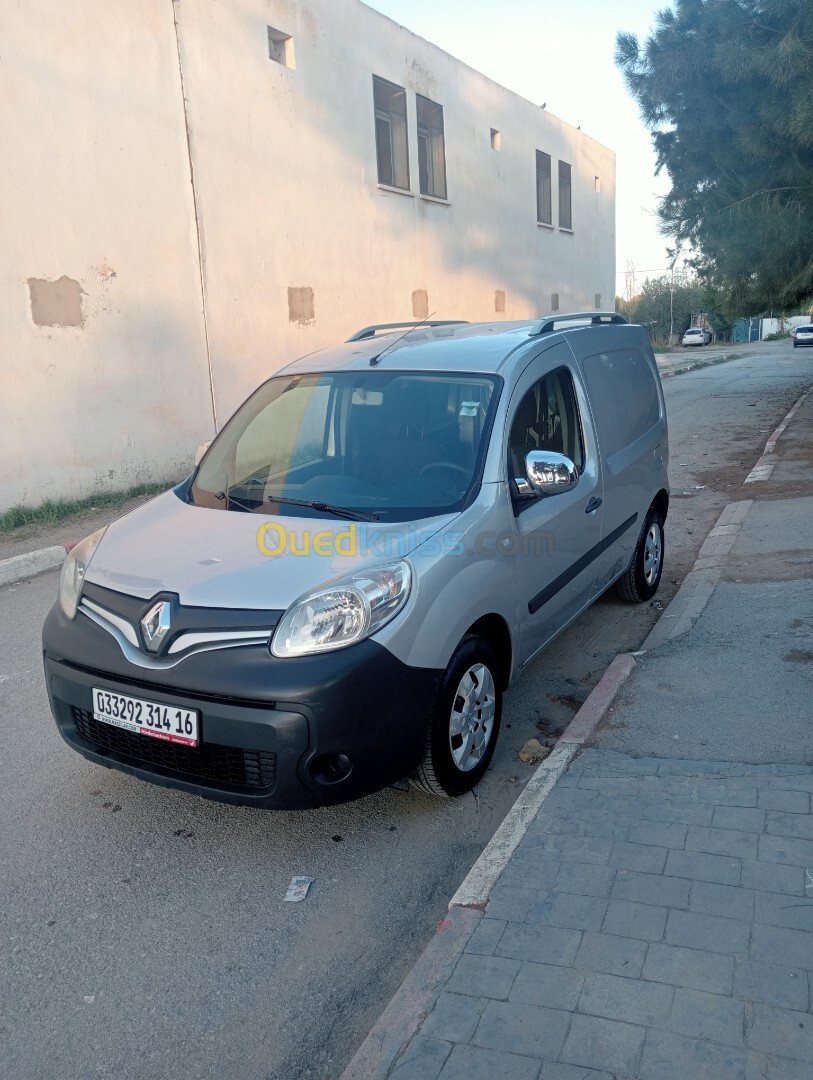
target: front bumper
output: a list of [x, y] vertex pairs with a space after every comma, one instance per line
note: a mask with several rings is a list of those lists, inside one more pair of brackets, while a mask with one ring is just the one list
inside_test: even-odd
[[[113, 637], [81, 613], [70, 622], [55, 603], [43, 627], [44, 668], [51, 706], [60, 734], [70, 746], [91, 761], [164, 785], [228, 803], [276, 809], [305, 808], [344, 802], [369, 794], [412, 773], [421, 759], [426, 729], [442, 672], [408, 667], [381, 645], [371, 640], [321, 656], [282, 659], [272, 656], [266, 646], [255, 645], [190, 655], [175, 667], [160, 670], [141, 668], [127, 660]], [[187, 748], [128, 733], [93, 719], [92, 689], [96, 687], [200, 712], [200, 747]]]

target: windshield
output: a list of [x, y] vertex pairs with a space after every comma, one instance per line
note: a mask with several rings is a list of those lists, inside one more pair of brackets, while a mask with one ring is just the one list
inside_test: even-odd
[[497, 377], [448, 373], [413, 373], [374, 371], [275, 377], [259, 388], [226, 425], [202, 461], [191, 488], [190, 502], [219, 509], [267, 514], [358, 516], [375, 520], [407, 520], [462, 509], [478, 482], [497, 396]]

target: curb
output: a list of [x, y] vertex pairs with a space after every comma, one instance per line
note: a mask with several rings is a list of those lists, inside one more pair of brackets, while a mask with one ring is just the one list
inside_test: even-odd
[[[696, 561], [673, 598], [641, 646], [640, 653], [651, 650], [679, 636], [692, 628], [707, 604], [720, 579], [728, 556], [742, 528], [745, 518], [753, 503], [754, 499], [745, 499], [727, 504], [700, 549]], [[813, 389], [803, 393], [767, 441], [762, 455], [742, 484], [746, 484], [769, 479], [777, 462], [772, 457], [778, 440]]]
[[16, 583], [60, 566], [67, 554], [75, 544], [71, 543], [64, 545], [58, 545], [11, 557], [0, 561], [0, 586]]
[[555, 744], [554, 750], [539, 766], [523, 789], [518, 798], [450, 901], [449, 908], [462, 907], [485, 909], [492, 889], [540, 808], [542, 803], [607, 711], [621, 686], [635, 668], [635, 660], [629, 653], [616, 656]]
[[636, 666], [631, 654], [619, 654], [612, 662], [559, 739], [549, 757], [539, 765], [490, 841], [449, 903], [449, 913], [440, 923], [434, 935], [341, 1075], [340, 1080], [381, 1080], [389, 1075], [432, 1008], [442, 988], [484, 915], [490, 892], [546, 798], [609, 708], [619, 689]]
[[456, 907], [441, 921], [429, 942], [341, 1076], [340, 1080], [369, 1080], [386, 1076], [406, 1050], [409, 1042], [433, 1006], [443, 986], [452, 973], [470, 938], [482, 918], [482, 912]]
[[719, 581], [728, 555], [739, 535], [745, 518], [753, 503], [751, 499], [747, 499], [727, 504], [699, 550], [698, 557], [676, 593], [635, 655], [649, 651], [682, 634], [692, 628], [707, 604]]
[[743, 483], [746, 484], [769, 479], [777, 462], [772, 456], [775, 451], [776, 443], [785, 430], [795, 414], [813, 390], [812, 388], [802, 394], [766, 443], [765, 450]]
[[661, 379], [667, 378], [712, 366], [716, 366], [733, 360], [742, 358], [745, 354], [739, 353], [728, 355], [722, 355], [717, 357], [705, 358], [687, 362], [678, 362], [668, 368], [662, 369], [658, 365], [658, 369]]

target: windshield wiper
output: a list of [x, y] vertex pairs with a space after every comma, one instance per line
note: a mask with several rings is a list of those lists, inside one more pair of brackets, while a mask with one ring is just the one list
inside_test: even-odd
[[373, 513], [368, 513], [319, 501], [304, 500], [282, 495], [268, 493], [265, 498], [267, 502], [286, 503], [315, 509], [321, 512], [330, 513], [336, 516], [354, 520], [367, 521], [379, 521], [379, 516]]
[[238, 499], [229, 492], [225, 491], [217, 492], [215, 497], [221, 502], [225, 501], [227, 505], [232, 504], [236, 506], [242, 511], [252, 513], [256, 511], [263, 503], [259, 503], [253, 505]]

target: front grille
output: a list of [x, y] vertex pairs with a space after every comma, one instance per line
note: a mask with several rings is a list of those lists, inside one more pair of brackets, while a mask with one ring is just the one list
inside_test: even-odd
[[175, 773], [221, 783], [253, 788], [272, 788], [275, 782], [276, 754], [268, 751], [255, 751], [203, 742], [196, 748], [181, 746], [151, 737], [135, 734], [96, 720], [91, 713], [73, 706], [72, 713], [77, 734], [89, 744], [112, 751], [141, 765], [155, 765]]

